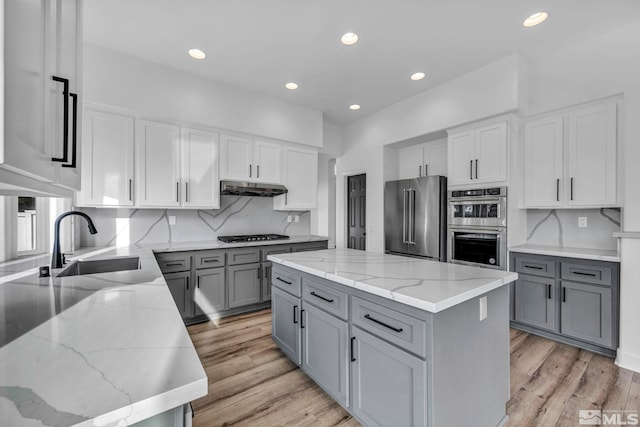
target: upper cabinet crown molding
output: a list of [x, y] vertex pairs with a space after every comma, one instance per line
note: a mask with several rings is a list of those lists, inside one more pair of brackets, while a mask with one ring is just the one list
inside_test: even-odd
[[[5, 0], [4, 5], [4, 27], [6, 39], [15, 41], [5, 45], [4, 68], [5, 105], [4, 136], [0, 145], [0, 167], [52, 185], [50, 192], [45, 186], [39, 186], [40, 191], [57, 194], [73, 189], [80, 189], [80, 155], [82, 84], [82, 4], [80, 0], [37, 0], [33, 1]], [[11, 184], [11, 178], [4, 184]]]
[[619, 99], [610, 99], [530, 119], [525, 122], [524, 153], [524, 195], [523, 208], [578, 207], [590, 207], [619, 206], [617, 190], [617, 176], [619, 172], [617, 158], [617, 114]]

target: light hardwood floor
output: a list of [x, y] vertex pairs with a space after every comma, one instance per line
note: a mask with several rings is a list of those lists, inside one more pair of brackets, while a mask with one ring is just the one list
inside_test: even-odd
[[[195, 427], [235, 425], [258, 426], [359, 426], [357, 422], [283, 355], [271, 340], [271, 313], [269, 309], [187, 327], [209, 378], [209, 394], [193, 403]], [[640, 411], [640, 374], [614, 366], [612, 359], [516, 330], [511, 330], [511, 399], [507, 405], [510, 426], [578, 426], [578, 409], [603, 409]]]

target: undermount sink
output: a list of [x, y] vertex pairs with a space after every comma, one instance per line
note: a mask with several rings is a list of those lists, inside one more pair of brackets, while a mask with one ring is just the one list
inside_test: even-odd
[[140, 269], [140, 262], [139, 257], [117, 257], [119, 258], [99, 259], [100, 260], [75, 261], [57, 275], [57, 277], [64, 277], [90, 274], [114, 272]]

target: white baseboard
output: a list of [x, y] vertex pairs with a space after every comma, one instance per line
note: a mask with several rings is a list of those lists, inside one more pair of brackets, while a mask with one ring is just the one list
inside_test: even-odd
[[615, 363], [617, 366], [634, 371], [640, 373], [640, 356], [635, 354], [627, 353], [618, 348]]

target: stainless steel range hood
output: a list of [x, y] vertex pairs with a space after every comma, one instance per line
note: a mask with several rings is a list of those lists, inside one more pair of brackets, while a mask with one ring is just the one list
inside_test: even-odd
[[287, 193], [289, 192], [285, 186], [277, 184], [256, 183], [233, 181], [221, 181], [220, 186], [220, 195], [252, 196], [261, 197], [272, 197]]

